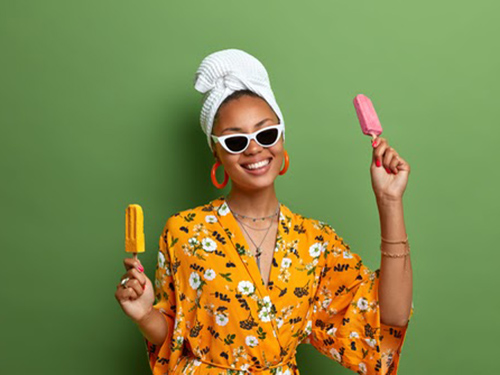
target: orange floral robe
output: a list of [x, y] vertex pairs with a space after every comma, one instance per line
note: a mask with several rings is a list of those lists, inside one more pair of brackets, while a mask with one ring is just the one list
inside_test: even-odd
[[282, 203], [280, 207], [279, 226], [268, 286], [264, 284], [256, 261], [236, 220], [222, 196], [204, 205], [177, 213], [169, 217], [160, 238], [155, 280], [156, 301], [154, 307], [163, 313], [169, 328], [165, 343], [156, 346], [145, 339], [150, 366], [154, 375], [167, 374], [299, 374], [295, 357], [297, 346], [302, 343], [312, 344], [320, 352], [359, 374], [396, 374], [408, 325], [400, 327], [381, 324], [378, 301], [379, 270], [371, 271], [328, 224], [294, 213]]

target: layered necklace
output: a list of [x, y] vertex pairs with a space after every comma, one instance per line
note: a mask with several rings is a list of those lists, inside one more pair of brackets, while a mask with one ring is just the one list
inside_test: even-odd
[[[269, 231], [273, 224], [273, 219], [270, 224], [267, 228], [254, 228], [243, 222], [240, 218], [247, 219], [252, 219], [253, 222], [269, 219], [275, 217], [279, 215], [280, 204], [279, 202], [276, 211], [272, 215], [261, 217], [256, 218], [244, 215], [237, 213], [230, 208], [228, 203], [226, 199], [226, 203], [238, 222], [242, 224], [242, 228], [250, 239], [256, 248], [256, 253], [254, 257], [256, 258], [259, 271], [261, 271], [260, 258], [262, 251], [261, 247]], [[258, 246], [250, 235], [245, 227], [247, 227], [253, 230], [260, 231], [266, 231], [265, 235]]]

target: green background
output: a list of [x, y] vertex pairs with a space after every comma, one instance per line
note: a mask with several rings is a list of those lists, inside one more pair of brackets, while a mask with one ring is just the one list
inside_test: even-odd
[[[147, 252], [141, 255], [148, 277], [154, 277], [158, 239], [167, 218], [175, 212], [201, 205], [229, 190], [218, 190], [209, 182], [213, 159], [198, 121], [202, 97], [193, 87], [193, 75], [205, 55], [226, 48], [240, 48], [257, 57], [267, 67], [275, 95], [285, 117], [290, 169], [276, 180], [278, 198], [294, 211], [330, 223], [373, 270], [380, 266], [378, 213], [370, 181], [371, 145], [359, 127], [351, 99], [360, 92], [371, 97], [384, 127], [384, 137], [413, 168], [404, 198], [406, 224], [412, 251], [415, 311], [403, 350], [399, 374], [491, 374], [496, 367], [499, 327], [498, 275], [499, 171], [498, 167], [500, 55], [498, 47], [500, 2], [492, 0], [403, 2], [399, 1], [161, 1], [51, 0], [41, 1], [1, 0], [0, 11], [1, 235], [1, 293], [0, 374], [146, 374], [150, 371], [141, 334], [121, 310], [113, 294], [124, 271], [124, 210], [129, 203], [140, 203], [145, 210]], [[297, 359], [302, 374], [352, 373], [307, 345], [300, 345]]]

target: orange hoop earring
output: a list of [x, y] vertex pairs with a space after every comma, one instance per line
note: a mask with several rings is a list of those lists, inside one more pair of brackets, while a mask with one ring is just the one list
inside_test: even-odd
[[287, 151], [285, 149], [284, 159], [285, 157], [285, 164], [283, 168], [279, 173], [279, 175], [284, 175], [288, 169], [289, 165], [289, 159]]
[[211, 172], [211, 178], [212, 182], [216, 188], [221, 189], [225, 187], [229, 179], [229, 177], [226, 171], [224, 169], [224, 182], [221, 184], [218, 183], [216, 176], [216, 171], [219, 166], [221, 166], [221, 164], [218, 160], [213, 166]]

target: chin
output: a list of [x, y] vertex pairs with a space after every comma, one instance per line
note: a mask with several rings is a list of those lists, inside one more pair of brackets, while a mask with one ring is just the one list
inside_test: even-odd
[[243, 187], [250, 190], [256, 190], [268, 188], [268, 187], [273, 185], [275, 180], [276, 179], [269, 176], [266, 176], [266, 178], [261, 178], [259, 179], [252, 176], [251, 177], [247, 176], [244, 176], [237, 184], [238, 186]]

